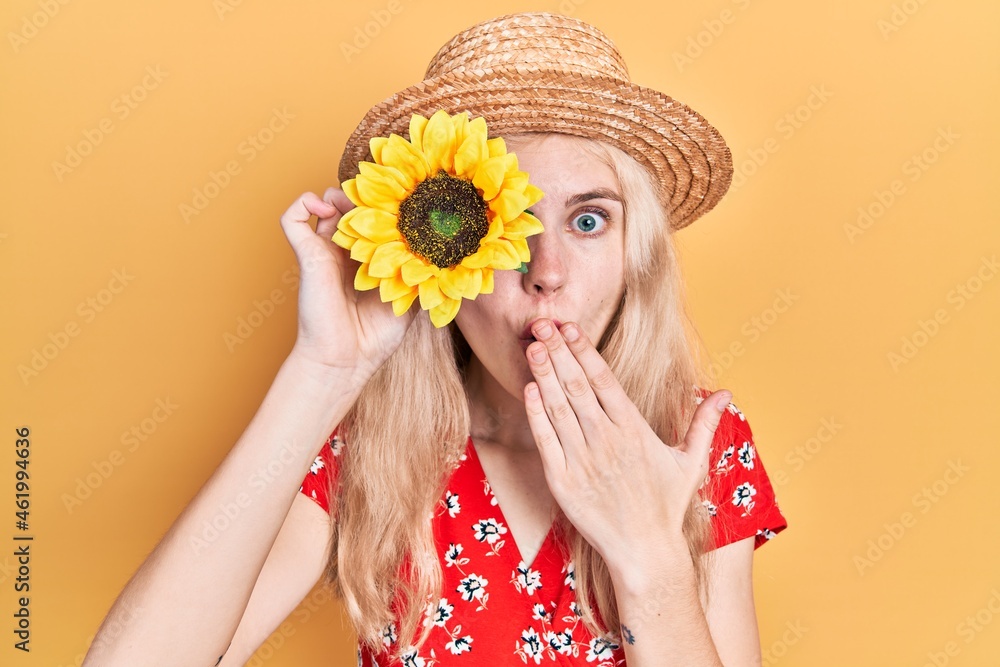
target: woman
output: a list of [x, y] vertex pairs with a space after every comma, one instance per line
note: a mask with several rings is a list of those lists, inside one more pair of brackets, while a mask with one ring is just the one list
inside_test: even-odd
[[[732, 177], [729, 153], [719, 134], [696, 113], [665, 95], [629, 84], [624, 64], [606, 36], [578, 20], [547, 14], [521, 14], [488, 21], [460, 33], [437, 53], [423, 82], [373, 107], [350, 139], [341, 164], [342, 189], [300, 196], [280, 220], [302, 269], [298, 338], [256, 415], [232, 451], [131, 580], [105, 620], [85, 664], [243, 664], [325, 573], [340, 595], [361, 639], [357, 660], [364, 665], [540, 664], [751, 665], [761, 660], [751, 588], [752, 551], [785, 527], [744, 417], [725, 391], [709, 392], [688, 343], [671, 234], [715, 206]], [[532, 207], [518, 220], [541, 220], [540, 233], [522, 232], [531, 258], [517, 270], [482, 271], [470, 296], [449, 306], [447, 285], [396, 283], [397, 293], [374, 277], [378, 237], [410, 252], [420, 239], [363, 225], [354, 205], [379, 208], [374, 192], [413, 191], [414, 179], [361, 161], [391, 162], [383, 137], [410, 132], [409, 150], [433, 151], [428, 137], [442, 127], [431, 112], [446, 112], [463, 129], [478, 117], [507, 141], [489, 144], [490, 156], [508, 149], [518, 157], [515, 168], [497, 180], [531, 195], [516, 169], [523, 169], [539, 192], [521, 199]], [[461, 241], [468, 228], [459, 220], [447, 235]]]

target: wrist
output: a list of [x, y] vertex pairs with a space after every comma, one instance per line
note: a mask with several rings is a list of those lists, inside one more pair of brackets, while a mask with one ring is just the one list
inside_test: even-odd
[[653, 582], [667, 583], [672, 587], [680, 587], [693, 580], [694, 566], [687, 543], [683, 535], [679, 534], [668, 538], [646, 540], [642, 548], [632, 549], [619, 558], [605, 559], [615, 590], [634, 597], [646, 595]]

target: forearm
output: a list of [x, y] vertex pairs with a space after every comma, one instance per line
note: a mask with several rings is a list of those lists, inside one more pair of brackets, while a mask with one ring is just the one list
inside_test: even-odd
[[319, 372], [292, 355], [280, 368], [258, 411], [230, 452], [125, 587], [102, 625], [87, 656], [86, 665], [186, 664], [211, 666], [223, 654], [237, 628], [259, 574], [301, 483], [322, 443], [347, 412], [357, 395], [350, 380]]
[[694, 569], [687, 547], [679, 537], [659, 542], [668, 546], [655, 549], [647, 554], [638, 554], [626, 564], [610, 568], [615, 591], [621, 625], [619, 630], [628, 665], [632, 667], [662, 667], [666, 665], [683, 665], [687, 667], [723, 667], [710, 633], [708, 623], [700, 601]]

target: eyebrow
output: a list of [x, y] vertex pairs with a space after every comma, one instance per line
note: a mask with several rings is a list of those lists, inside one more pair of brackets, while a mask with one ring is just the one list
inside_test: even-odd
[[597, 189], [583, 193], [573, 195], [567, 198], [565, 206], [569, 207], [594, 199], [609, 199], [623, 204], [622, 196], [612, 189], [606, 188], [597, 188]]

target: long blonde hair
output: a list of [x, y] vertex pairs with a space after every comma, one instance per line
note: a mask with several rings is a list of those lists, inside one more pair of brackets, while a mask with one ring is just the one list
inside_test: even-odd
[[[400, 347], [373, 377], [339, 427], [345, 444], [335, 488], [331, 488], [333, 535], [326, 574], [343, 603], [360, 641], [379, 653], [398, 613], [396, 656], [424, 643], [433, 625], [424, 621], [420, 636], [411, 644], [431, 601], [439, 599], [443, 580], [432, 531], [432, 517], [467, 441], [471, 420], [462, 378], [469, 351], [456, 327], [436, 330], [422, 313], [410, 328]], [[708, 387], [709, 380], [694, 346], [699, 342], [684, 308], [683, 284], [664, 210], [657, 201], [651, 175], [626, 153], [601, 142], [573, 136], [583, 150], [613, 168], [625, 203], [625, 295], [598, 348], [621, 385], [664, 443], [675, 446], [687, 431], [693, 412], [695, 387]], [[585, 624], [594, 636], [606, 636], [620, 624], [610, 573], [604, 561], [559, 510], [554, 524], [574, 565], [577, 603]], [[708, 589], [701, 555], [709, 550], [710, 530], [701, 498], [695, 497], [682, 525], [703, 599]], [[507, 137], [509, 147], [539, 135]]]

